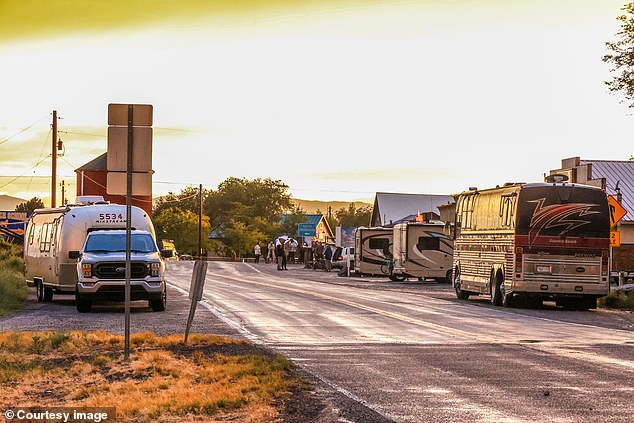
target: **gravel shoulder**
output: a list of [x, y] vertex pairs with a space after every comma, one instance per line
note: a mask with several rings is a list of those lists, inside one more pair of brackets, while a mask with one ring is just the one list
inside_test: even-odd
[[[21, 311], [13, 315], [0, 318], [0, 331], [19, 331], [23, 332], [52, 330], [57, 331], [103, 331], [116, 334], [125, 334], [124, 307], [122, 303], [95, 304], [91, 313], [78, 313], [75, 306], [74, 296], [64, 295], [56, 295], [51, 303], [38, 303], [33, 288]], [[362, 404], [353, 400], [301, 368], [297, 366], [294, 375], [310, 382], [313, 387], [310, 391], [296, 390], [284, 404], [279, 404], [282, 421], [292, 423], [306, 423], [357, 422], [378, 423], [391, 422]], [[166, 311], [158, 313], [152, 311], [145, 301], [131, 302], [131, 332], [136, 333], [149, 331], [159, 335], [180, 333], [184, 334], [190, 306], [189, 298], [177, 290], [168, 286], [168, 306]], [[190, 332], [212, 334], [238, 339], [245, 339], [240, 333], [223, 322], [203, 307], [199, 306], [194, 317]], [[264, 346], [251, 344], [242, 352], [246, 354], [266, 351], [271, 354], [278, 354]]]

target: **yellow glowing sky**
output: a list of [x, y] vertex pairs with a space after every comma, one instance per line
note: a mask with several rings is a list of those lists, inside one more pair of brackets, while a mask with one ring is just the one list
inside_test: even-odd
[[306, 199], [347, 200], [372, 197], [376, 191], [448, 194], [473, 186], [488, 187], [510, 181], [537, 181], [547, 170], [558, 168], [562, 158], [577, 156], [590, 159], [627, 160], [632, 154], [630, 112], [606, 91], [603, 81], [609, 79], [608, 66], [601, 61], [605, 42], [615, 39], [622, 0], [516, 0], [284, 1], [268, 2], [141, 0], [77, 1], [0, 0], [0, 94], [0, 194], [29, 198], [50, 195], [50, 111], [59, 111], [59, 130], [66, 149], [58, 164], [59, 179], [65, 179], [71, 192], [76, 189], [73, 170], [106, 151], [107, 103], [149, 103], [154, 105], [154, 193], [161, 194], [201, 183], [210, 188], [230, 176], [280, 179], [290, 185], [293, 196]]

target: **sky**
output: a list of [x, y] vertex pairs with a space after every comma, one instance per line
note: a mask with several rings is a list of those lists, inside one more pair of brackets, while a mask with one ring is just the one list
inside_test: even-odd
[[324, 200], [371, 200], [376, 192], [454, 194], [472, 187], [486, 188], [507, 182], [543, 181], [543, 174], [560, 167], [562, 159], [575, 156], [597, 160], [628, 160], [632, 155], [632, 114], [619, 96], [609, 93], [604, 82], [611, 79], [609, 65], [600, 60], [607, 52], [604, 43], [616, 40], [623, 1], [605, 0], [338, 0], [288, 1], [118, 0], [90, 1], [0, 0], [0, 195], [50, 198], [52, 110], [57, 110], [59, 136], [65, 148], [58, 162], [58, 181], [64, 180], [70, 202], [76, 190], [74, 170], [107, 151], [107, 104], [112, 103], [153, 104], [153, 191], [156, 196], [201, 184], [212, 190], [227, 177], [269, 178], [287, 183], [294, 198]]

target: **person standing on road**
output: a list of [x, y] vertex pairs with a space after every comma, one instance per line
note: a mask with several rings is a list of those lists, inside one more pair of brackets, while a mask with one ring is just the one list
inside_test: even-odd
[[283, 270], [288, 270], [287, 267], [287, 261], [290, 243], [290, 240], [288, 240], [283, 244], [282, 253], [282, 266]]
[[267, 250], [266, 263], [273, 262], [275, 262], [275, 246], [272, 240], [268, 243]]
[[281, 241], [278, 241], [275, 247], [275, 254], [277, 261], [277, 270], [283, 270], [282, 266], [282, 262], [283, 252], [284, 252], [283, 247]]
[[254, 246], [255, 264], [259, 264], [259, 261], [261, 253], [261, 248], [258, 241], [257, 243], [256, 241], [256, 245]]
[[332, 260], [333, 253], [332, 249], [330, 245], [327, 245], [324, 251], [324, 255], [325, 261], [324, 266], [326, 271], [331, 271], [332, 265], [331, 258]]

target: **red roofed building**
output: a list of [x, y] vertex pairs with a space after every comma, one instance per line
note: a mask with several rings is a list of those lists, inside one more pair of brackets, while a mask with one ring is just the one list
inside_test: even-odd
[[[76, 184], [77, 188], [76, 193], [77, 196], [95, 195], [101, 195], [105, 200], [115, 204], [126, 204], [126, 195], [113, 195], [107, 194], [107, 152], [98, 157], [75, 170], [76, 174]], [[152, 215], [152, 195], [132, 196], [132, 205], [141, 208], [151, 217]]]

